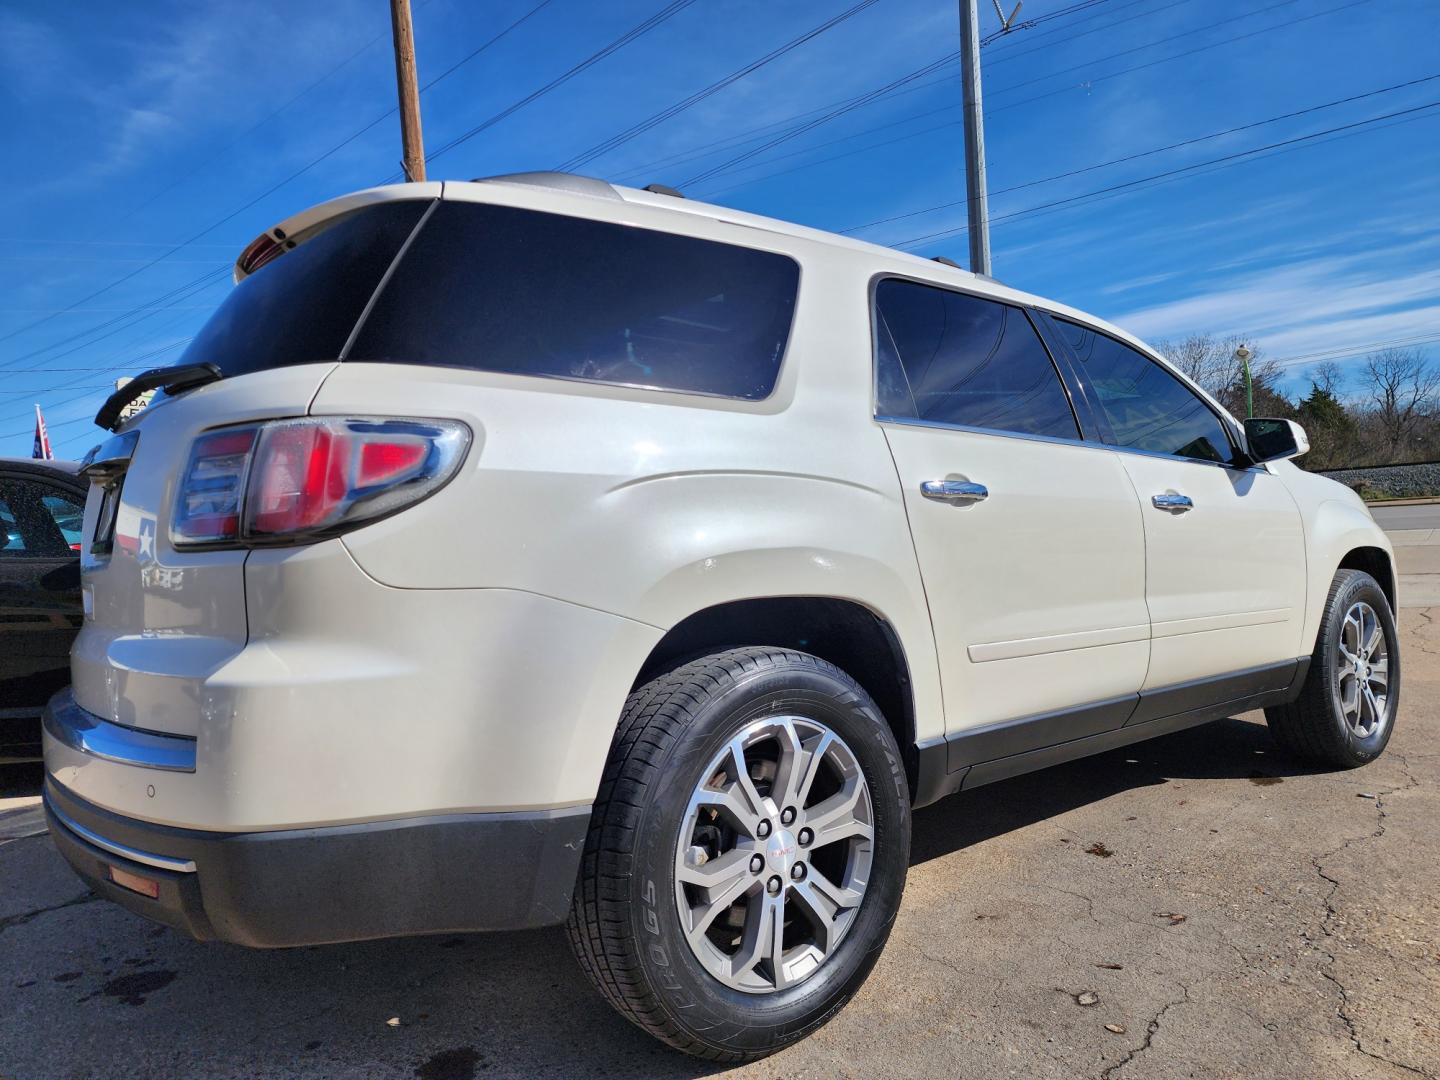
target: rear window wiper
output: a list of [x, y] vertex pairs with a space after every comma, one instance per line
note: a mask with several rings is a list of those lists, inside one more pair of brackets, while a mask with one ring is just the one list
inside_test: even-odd
[[114, 430], [125, 407], [144, 393], [159, 388], [171, 395], [222, 379], [224, 375], [218, 365], [209, 361], [188, 365], [151, 369], [134, 378], [109, 396], [95, 416], [95, 424], [107, 430]]

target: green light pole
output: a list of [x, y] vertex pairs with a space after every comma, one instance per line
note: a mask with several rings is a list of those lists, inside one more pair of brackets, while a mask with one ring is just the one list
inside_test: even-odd
[[1251, 371], [1249, 362], [1253, 355], [1252, 351], [1246, 346], [1242, 344], [1236, 350], [1234, 355], [1241, 365], [1244, 378], [1246, 401], [1246, 414], [1247, 418], [1253, 417], [1254, 413], [1253, 406], [1253, 388]]

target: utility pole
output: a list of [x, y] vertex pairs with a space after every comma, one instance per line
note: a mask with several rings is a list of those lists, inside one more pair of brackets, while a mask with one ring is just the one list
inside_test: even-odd
[[398, 90], [403, 152], [402, 165], [407, 178], [412, 181], [424, 181], [426, 177], [426, 166], [424, 154], [416, 69], [416, 58], [410, 0], [391, 0], [392, 27]]
[[960, 19], [964, 141], [967, 194], [969, 256], [970, 270], [978, 274], [991, 275], [991, 269], [980, 65], [980, 45], [978, 0], [960, 0]]

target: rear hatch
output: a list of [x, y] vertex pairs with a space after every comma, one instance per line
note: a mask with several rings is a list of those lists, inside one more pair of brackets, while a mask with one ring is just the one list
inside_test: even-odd
[[[305, 414], [398, 253], [441, 189], [436, 183], [363, 193], [311, 211], [270, 231], [247, 250], [238, 269], [239, 284], [193, 340], [179, 364], [213, 363], [224, 378], [169, 398], [162, 394], [100, 449], [87, 504], [81, 566], [85, 622], [71, 657], [76, 703], [107, 720], [151, 730], [194, 736], [202, 723], [221, 731], [226, 721], [206, 694], [206, 680], [247, 644], [244, 580], [245, 549], [178, 549], [170, 538], [179, 485], [196, 437], [216, 427]], [[226, 498], [222, 479], [215, 498]]]

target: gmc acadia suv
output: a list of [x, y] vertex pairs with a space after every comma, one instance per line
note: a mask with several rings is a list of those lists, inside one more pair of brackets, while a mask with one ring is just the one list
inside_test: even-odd
[[[1400, 677], [1391, 548], [1356, 495], [1287, 461], [1306, 449], [1303, 431], [1284, 419], [1238, 422], [1141, 342], [1087, 315], [930, 260], [713, 206], [573, 176], [526, 174], [467, 183], [414, 183], [360, 192], [308, 210], [261, 235], [238, 259], [235, 288], [175, 367], [147, 373], [109, 400], [97, 420], [116, 434], [90, 454], [82, 558], [84, 625], [72, 652], [73, 683], [45, 712], [46, 804], [55, 842], [87, 883], [127, 908], [201, 938], [272, 947], [412, 934], [566, 925], [577, 956], [598, 990], [627, 1018], [676, 1048], [733, 1062], [770, 1053], [816, 1029], [856, 991], [879, 955], [903, 895], [912, 808], [1002, 778], [1260, 707], [1284, 747], [1341, 768], [1379, 755], [1394, 726]], [[128, 397], [159, 386], [155, 403], [122, 422]]]

